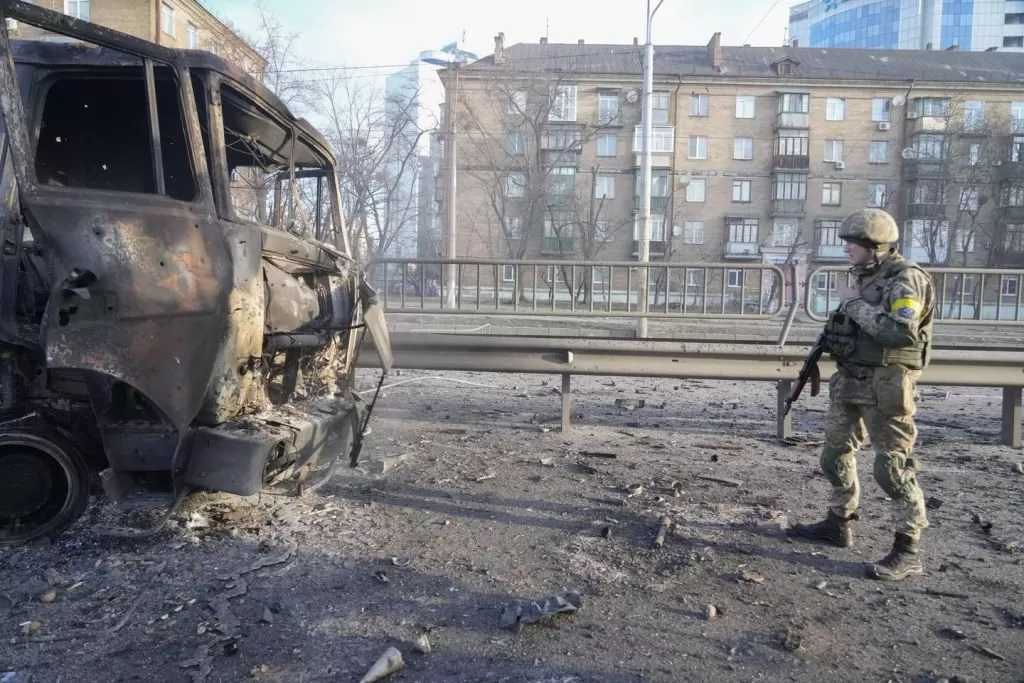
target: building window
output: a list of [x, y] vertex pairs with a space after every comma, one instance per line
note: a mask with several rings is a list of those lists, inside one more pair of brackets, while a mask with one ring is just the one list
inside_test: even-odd
[[980, 143], [973, 143], [969, 145], [968, 152], [968, 165], [975, 166], [979, 164], [980, 160], [981, 147]]
[[974, 187], [961, 188], [958, 207], [961, 212], [965, 212], [971, 214], [977, 213], [979, 209], [979, 195], [978, 188]]
[[963, 123], [965, 132], [978, 132], [983, 129], [985, 116], [984, 112], [985, 104], [983, 101], [965, 101], [964, 119]]
[[738, 95], [736, 98], [736, 110], [735, 117], [741, 119], [751, 119], [755, 118], [755, 97], [751, 95]]
[[[1003, 249], [1009, 252], [1020, 253], [1024, 252], [1024, 224], [1007, 224], [1004, 229], [1003, 238]], [[1007, 278], [1013, 282], [1013, 288], [1012, 295], [1016, 297], [1017, 291], [1017, 280], [1016, 276], [1011, 276]]]
[[806, 197], [807, 183], [807, 174], [785, 173], [780, 173], [775, 175], [773, 183], [773, 199], [780, 200], [804, 200]]
[[825, 182], [822, 187], [822, 206], [837, 206], [841, 205], [841, 183]]
[[506, 196], [512, 198], [525, 197], [526, 181], [526, 177], [524, 173], [514, 173], [509, 174], [506, 179]]
[[548, 121], [575, 122], [577, 119], [577, 85], [562, 85], [551, 88], [551, 104], [548, 116]]
[[875, 208], [885, 208], [887, 197], [887, 185], [884, 183], [872, 183], [868, 185], [868, 195], [867, 206]]
[[683, 244], [698, 245], [704, 243], [704, 223], [701, 221], [686, 221], [684, 225]]
[[727, 271], [727, 286], [731, 288], [738, 288], [743, 285], [744, 277], [744, 271], [740, 269], [731, 269]]
[[510, 156], [521, 156], [525, 154], [524, 138], [522, 133], [518, 131], [512, 131], [507, 134], [507, 151]]
[[837, 139], [828, 139], [824, 141], [824, 162], [839, 162], [843, 161], [844, 141]]
[[[650, 240], [653, 242], [664, 242], [666, 238], [666, 216], [663, 214], [651, 214], [649, 227], [650, 231]], [[638, 213], [634, 218], [634, 234], [633, 239], [639, 242], [641, 229], [641, 217]]]
[[1011, 102], [1011, 132], [1015, 133], [1020, 132], [1024, 132], [1024, 102]]
[[196, 25], [190, 22], [187, 25], [187, 41], [188, 49], [199, 49], [198, 29]]
[[954, 251], [961, 253], [970, 253], [974, 251], [974, 231], [970, 231], [962, 228], [957, 228], [954, 233]]
[[1003, 36], [1003, 47], [1024, 47], [1024, 36]]
[[690, 117], [707, 117], [709, 114], [709, 94], [692, 94], [690, 102]]
[[602, 134], [597, 137], [597, 156], [602, 157], [613, 157], [617, 156], [617, 135], [613, 133], [611, 134]]
[[1024, 159], [1024, 136], [1014, 136], [1011, 141], [1011, 162], [1018, 163]]
[[696, 179], [692, 179], [687, 186], [686, 191], [686, 202], [704, 202], [705, 200], [706, 188], [705, 179], [701, 178]]
[[689, 136], [688, 145], [688, 159], [707, 159], [707, 154], [708, 138], [704, 136]]
[[923, 134], [916, 137], [913, 144], [916, 158], [920, 160], [942, 160], [945, 155], [945, 139], [943, 135], [927, 134]]
[[594, 239], [599, 244], [603, 244], [611, 238], [612, 234], [610, 221], [608, 219], [600, 218], [595, 221], [594, 226]]
[[923, 117], [944, 117], [948, 115], [949, 105], [949, 99], [945, 98], [919, 98], [913, 101], [912, 111], [918, 116]]
[[872, 103], [872, 122], [891, 122], [891, 99], [887, 98], [873, 98]]
[[510, 216], [505, 218], [506, 226], [506, 232], [507, 236], [510, 240], [521, 239], [522, 237], [522, 217], [514, 216]]
[[751, 188], [751, 180], [734, 180], [732, 184], [732, 202], [750, 202]]
[[174, 9], [166, 3], [162, 3], [161, 18], [161, 25], [163, 33], [173, 37], [175, 35], [174, 26]]
[[804, 93], [784, 93], [780, 99], [779, 109], [781, 113], [809, 113], [809, 95]]
[[756, 244], [758, 240], [758, 219], [754, 218], [727, 217], [726, 221], [728, 232], [728, 241], [736, 243]]
[[941, 180], [919, 180], [913, 185], [911, 195], [913, 204], [922, 205], [940, 205], [945, 203], [945, 192], [946, 188]]
[[809, 156], [809, 133], [805, 130], [793, 130], [786, 131], [786, 135], [777, 138], [776, 153], [780, 156]]
[[576, 169], [573, 167], [563, 166], [549, 169], [547, 176], [547, 194], [555, 196], [571, 196], [575, 194], [576, 184]]
[[[651, 152], [656, 153], [669, 154], [673, 152], [674, 138], [674, 127], [652, 127], [651, 148]], [[635, 126], [634, 133], [633, 151], [637, 153], [641, 153], [643, 149], [643, 130], [641, 126]]]
[[791, 219], [777, 219], [774, 223], [772, 234], [772, 244], [776, 247], [781, 247], [792, 246], [796, 244], [799, 232], [799, 225]]
[[516, 267], [513, 265], [503, 265], [502, 276], [503, 282], [510, 283], [515, 282], [516, 276]]
[[[652, 169], [651, 186], [651, 194], [652, 198], [667, 198], [668, 194], [668, 183], [669, 171], [666, 169]], [[638, 204], [641, 201], [642, 191], [642, 174], [638, 172], [635, 177], [634, 195]]]
[[66, 15], [86, 21], [90, 21], [90, 0], [65, 0], [65, 5], [64, 10]]
[[652, 125], [663, 125], [668, 123], [669, 119], [669, 93], [665, 92], [653, 92], [650, 94], [652, 106]]
[[614, 199], [615, 195], [615, 176], [607, 174], [600, 174], [596, 176], [595, 187], [595, 198], [600, 199]]
[[826, 101], [826, 120], [831, 121], [841, 121], [845, 120], [846, 106], [846, 102], [845, 98], [828, 97]]
[[874, 164], [885, 164], [889, 163], [889, 141], [871, 141], [869, 147], [869, 163]]
[[598, 123], [602, 125], [612, 124], [618, 122], [619, 112], [619, 97], [617, 92], [606, 92], [599, 92]]
[[740, 137], [734, 139], [734, 159], [739, 160], [753, 160], [753, 138], [747, 137]]
[[525, 114], [526, 108], [527, 95], [525, 91], [513, 91], [509, 98], [508, 114], [520, 114], [521, 115]]
[[[1018, 293], [1018, 276], [1004, 276], [1001, 283], [1001, 295], [1007, 297], [1017, 297]], [[1015, 236], [1020, 237], [1021, 233], [1017, 232]], [[1013, 226], [1018, 228], [1021, 226]]]

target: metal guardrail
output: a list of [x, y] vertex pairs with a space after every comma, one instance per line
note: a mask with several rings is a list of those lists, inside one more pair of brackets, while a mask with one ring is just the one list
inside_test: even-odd
[[[792, 382], [796, 379], [807, 349], [802, 347], [711, 345], [701, 343], [574, 338], [504, 337], [485, 335], [395, 333], [390, 337], [395, 369], [555, 374], [562, 376], [562, 428], [570, 429], [572, 375], [684, 378], [776, 382], [778, 395], [777, 432], [780, 439], [792, 436], [792, 413], [783, 417], [782, 407]], [[988, 387], [1003, 388], [1002, 441], [1018, 449], [1021, 445], [1021, 402], [1024, 385], [1024, 352], [936, 350], [919, 383], [926, 385]], [[359, 367], [381, 367], [373, 345], [367, 345], [359, 354]], [[831, 362], [820, 362], [823, 377], [835, 371]]]
[[[936, 321], [949, 324], [972, 325], [1024, 325], [1024, 270], [1015, 269], [948, 268], [927, 268], [927, 272], [932, 276], [936, 290]], [[804, 305], [806, 317], [823, 323], [839, 303], [839, 291], [853, 280], [848, 267], [838, 266], [823, 266], [811, 271], [804, 288]]]
[[[636, 262], [602, 261], [464, 259], [382, 259], [375, 262], [374, 284], [382, 286], [379, 292], [386, 313], [435, 312], [449, 314], [534, 315], [670, 318], [769, 319], [781, 316], [798, 300], [781, 267], [772, 264], [655, 262], [645, 266]], [[444, 271], [450, 267], [456, 269], [456, 291], [446, 291]], [[641, 289], [645, 279], [649, 284], [647, 293], [648, 311], [641, 310]]]

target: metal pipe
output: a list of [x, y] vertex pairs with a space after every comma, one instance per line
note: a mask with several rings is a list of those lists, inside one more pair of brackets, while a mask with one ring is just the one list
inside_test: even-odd
[[[645, 277], [640, 287], [640, 310], [645, 313], [648, 309], [648, 296], [649, 278], [646, 266], [650, 260], [650, 229], [652, 166], [651, 154], [652, 118], [653, 111], [651, 97], [653, 82], [653, 60], [654, 52], [652, 40], [652, 27], [653, 17], [664, 0], [659, 0], [652, 13], [649, 0], [647, 0], [646, 17], [645, 63], [644, 70], [642, 120], [642, 175], [640, 237], [639, 259], [644, 268]], [[640, 317], [637, 322], [637, 338], [647, 338], [647, 317]]]

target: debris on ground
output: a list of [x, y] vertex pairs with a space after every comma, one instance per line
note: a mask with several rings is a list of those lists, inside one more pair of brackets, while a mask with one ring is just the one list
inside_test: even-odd
[[550, 619], [559, 614], [571, 614], [577, 612], [582, 606], [582, 598], [578, 593], [571, 591], [550, 596], [535, 601], [525, 600], [517, 601], [503, 605], [500, 620], [500, 627], [512, 629], [518, 632], [523, 624], [530, 624]]
[[431, 652], [431, 644], [427, 635], [425, 634], [420, 634], [414, 642], [413, 649], [414, 651], [421, 654], [427, 654]]
[[360, 680], [359, 683], [371, 683], [382, 680], [387, 677], [395, 673], [403, 668], [404, 662], [400, 651], [394, 647], [389, 647], [379, 658], [375, 663]]

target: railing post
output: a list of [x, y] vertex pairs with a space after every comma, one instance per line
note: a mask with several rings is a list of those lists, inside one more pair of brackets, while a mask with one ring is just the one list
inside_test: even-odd
[[563, 373], [561, 377], [562, 378], [561, 395], [561, 430], [563, 434], [568, 433], [571, 429], [571, 373]]
[[777, 407], [776, 418], [777, 438], [780, 440], [787, 440], [792, 438], [793, 434], [792, 413], [785, 414], [785, 402], [792, 388], [793, 381], [789, 380], [779, 380], [777, 383]]
[[1002, 412], [1002, 424], [1001, 439], [1003, 444], [1016, 448], [1021, 448], [1022, 442], [1022, 387], [1003, 387]]

